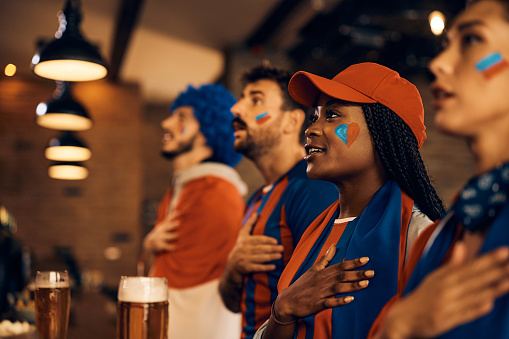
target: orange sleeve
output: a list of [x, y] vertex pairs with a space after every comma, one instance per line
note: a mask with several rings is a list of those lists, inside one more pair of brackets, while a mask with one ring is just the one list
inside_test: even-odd
[[242, 222], [244, 203], [242, 197], [235, 186], [227, 180], [213, 176], [208, 176], [188, 182], [182, 190], [174, 210], [175, 218], [180, 224], [177, 230], [178, 239], [176, 243], [177, 249], [171, 252], [157, 255], [153, 275], [167, 277], [169, 286], [177, 288], [185, 288], [198, 285], [220, 277], [225, 268], [227, 257], [234, 245]]

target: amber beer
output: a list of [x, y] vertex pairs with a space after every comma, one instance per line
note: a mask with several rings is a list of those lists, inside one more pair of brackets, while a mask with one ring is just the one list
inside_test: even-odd
[[168, 290], [166, 278], [140, 277], [122, 277], [120, 283], [118, 294], [117, 319], [117, 339], [168, 339]]
[[35, 300], [36, 322], [37, 331], [38, 335], [38, 339], [65, 339], [67, 332], [71, 297], [69, 279], [67, 271], [61, 272], [51, 271], [37, 273], [35, 284]]

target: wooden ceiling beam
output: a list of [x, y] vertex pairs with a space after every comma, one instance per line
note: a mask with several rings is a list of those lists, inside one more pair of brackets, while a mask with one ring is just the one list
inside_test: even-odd
[[247, 39], [246, 44], [251, 47], [259, 45], [263, 45], [268, 42], [276, 31], [283, 25], [294, 9], [302, 0], [282, 0], [275, 8], [266, 18], [259, 26], [255, 32]]
[[121, 68], [133, 31], [139, 18], [144, 0], [121, 0], [119, 6], [115, 23], [115, 29], [113, 38], [110, 59], [110, 63], [108, 75], [109, 80], [114, 81], [118, 81]]

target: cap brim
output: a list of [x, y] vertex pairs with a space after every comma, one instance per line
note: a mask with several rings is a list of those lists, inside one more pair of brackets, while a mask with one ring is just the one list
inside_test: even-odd
[[350, 102], [361, 103], [375, 103], [377, 101], [344, 84], [340, 82], [328, 79], [303, 71], [299, 71], [292, 76], [288, 88], [290, 96], [299, 103], [311, 107], [316, 107], [319, 97], [322, 93], [334, 98]]

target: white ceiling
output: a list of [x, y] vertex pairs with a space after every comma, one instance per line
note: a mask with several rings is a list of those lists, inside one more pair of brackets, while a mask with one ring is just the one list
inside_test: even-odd
[[[138, 24], [131, 38], [120, 72], [120, 80], [140, 83], [145, 99], [152, 102], [169, 102], [189, 84], [197, 85], [216, 80], [223, 70], [224, 58], [222, 51], [225, 47], [238, 44], [247, 39], [278, 2], [278, 0], [216, 0], [212, 1], [200, 0], [145, 0], [142, 5]], [[14, 63], [18, 68], [18, 74], [32, 74], [30, 70], [30, 62], [35, 50], [36, 42], [40, 39], [51, 39], [58, 27], [57, 12], [64, 7], [65, 0], [0, 0], [0, 44], [2, 48], [0, 52], [0, 65], [2, 69], [9, 63]], [[81, 0], [82, 21], [81, 26], [82, 34], [91, 42], [98, 45], [104, 58], [108, 61], [110, 56], [116, 17], [120, 0]]]

